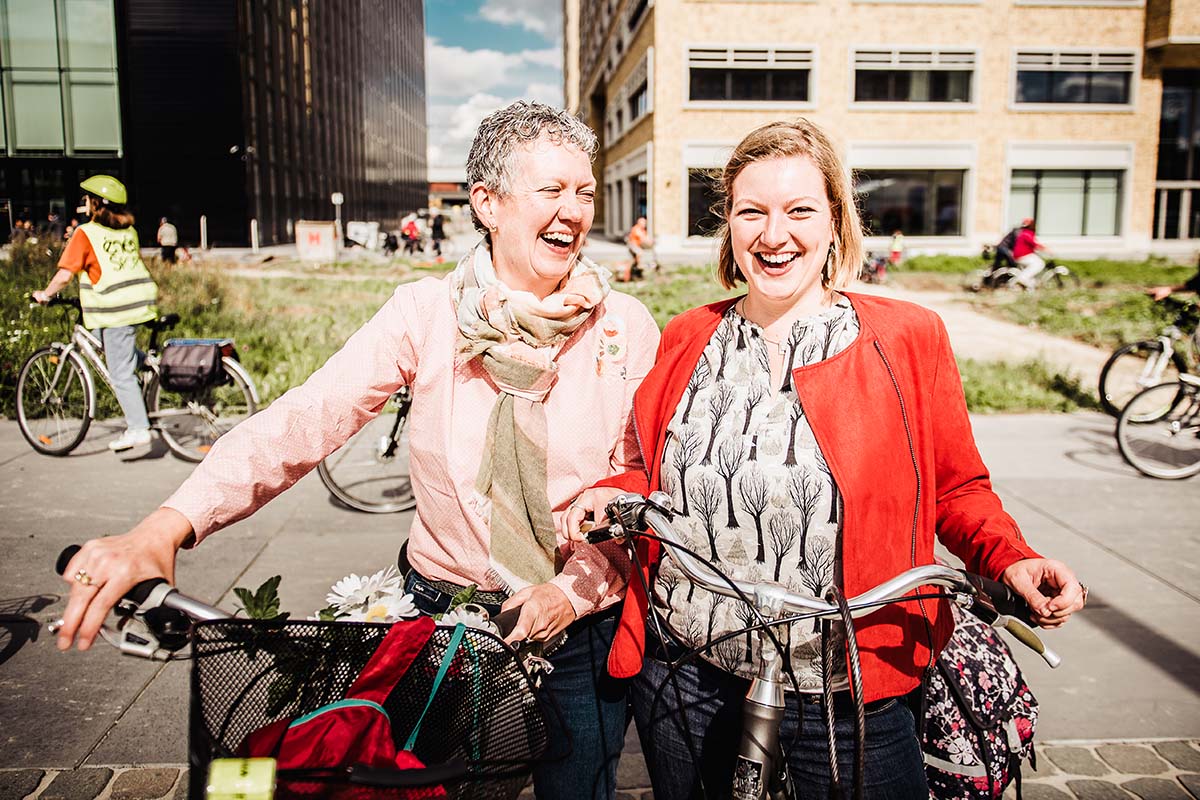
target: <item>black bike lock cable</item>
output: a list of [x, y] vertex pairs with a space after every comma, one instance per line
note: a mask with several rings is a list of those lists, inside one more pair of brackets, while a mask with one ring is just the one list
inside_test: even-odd
[[860, 659], [853, 619], [844, 593], [836, 586], [832, 586], [827, 593], [826, 597], [836, 603], [845, 629], [846, 645], [849, 657], [850, 680], [855, 713], [854, 786], [853, 795], [856, 800], [862, 800], [865, 770], [865, 705], [863, 701], [863, 686]]
[[[702, 800], [707, 800], [707, 793], [704, 784], [703, 772], [699, 769], [701, 762], [687, 718], [685, 706], [676, 676], [676, 671], [668, 661], [668, 674], [662, 685], [656, 690], [649, 714], [649, 725], [652, 732], [655, 725], [655, 714], [664, 689], [669, 682], [673, 688], [680, 717], [682, 721], [681, 728], [692, 762], [696, 767], [698, 781]], [[631, 565], [641, 584], [646, 597], [649, 611], [648, 617], [653, 620], [659, 643], [664, 649], [663, 656], [667, 655], [665, 651], [666, 641], [664, 637], [657, 611], [653, 606], [651, 589], [641, 565], [636, 546], [630, 548]]]
[[829, 797], [835, 800], [840, 800], [844, 797], [841, 786], [835, 725], [836, 719], [832, 686], [833, 676], [833, 641], [831, 620], [823, 618], [821, 624], [822, 691], [824, 703], [824, 713], [827, 731], [828, 752], [830, 772]]

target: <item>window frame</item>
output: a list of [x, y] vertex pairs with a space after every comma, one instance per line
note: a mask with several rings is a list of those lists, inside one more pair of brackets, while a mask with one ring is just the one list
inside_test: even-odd
[[[1007, 104], [1009, 112], [1020, 113], [1044, 113], [1048, 112], [1069, 113], [1135, 113], [1137, 109], [1139, 79], [1142, 67], [1142, 54], [1139, 49], [1116, 47], [1111, 48], [1099, 46], [1092, 47], [1014, 46], [1010, 54], [1009, 85]], [[1091, 103], [1017, 102], [1019, 72], [1023, 71], [1076, 72], [1122, 72], [1126, 70], [1078, 69], [1049, 69], [1045, 70], [1021, 69], [1019, 62], [1021, 53], [1051, 53], [1056, 62], [1061, 55], [1077, 55], [1090, 54], [1094, 58], [1101, 54], [1132, 56], [1132, 63], [1128, 71], [1130, 77], [1129, 98], [1127, 103]]]
[[[853, 111], [930, 112], [948, 113], [961, 112], [977, 112], [979, 108], [978, 96], [979, 92], [980, 48], [974, 45], [953, 48], [925, 45], [882, 45], [854, 44], [848, 50], [848, 108]], [[970, 101], [963, 103], [948, 101], [857, 101], [856, 90], [859, 52], [880, 51], [891, 50], [893, 61], [897, 61], [902, 52], [930, 52], [935, 61], [941, 53], [969, 53], [971, 57], [969, 89]], [[924, 65], [914, 64], [914, 71], [963, 71], [948, 65]], [[877, 70], [882, 72], [903, 71], [904, 67], [897, 65], [887, 69]]]
[[[795, 43], [759, 43], [685, 42], [683, 48], [684, 52], [682, 82], [684, 97], [682, 108], [686, 110], [814, 110], [818, 104], [818, 83], [816, 76], [819, 63], [819, 48], [817, 44]], [[800, 71], [808, 70], [808, 99], [804, 101], [781, 100], [692, 100], [690, 96], [692, 57], [692, 50], [716, 50], [725, 49], [728, 55], [737, 50], [751, 50], [768, 51], [770, 60], [761, 64], [749, 63], [744, 67], [737, 67], [727, 63], [723, 69], [768, 69]], [[774, 64], [774, 53], [778, 50], [808, 53], [807, 66], [791, 68]]]

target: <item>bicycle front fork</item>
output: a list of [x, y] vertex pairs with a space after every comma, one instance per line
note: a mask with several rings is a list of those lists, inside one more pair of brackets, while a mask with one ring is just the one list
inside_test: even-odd
[[775, 649], [766, 638], [762, 636], [758, 674], [752, 683], [743, 706], [743, 729], [735, 765], [732, 800], [790, 800], [796, 796], [780, 741], [780, 730], [784, 715], [785, 694], [782, 676], [782, 662]]

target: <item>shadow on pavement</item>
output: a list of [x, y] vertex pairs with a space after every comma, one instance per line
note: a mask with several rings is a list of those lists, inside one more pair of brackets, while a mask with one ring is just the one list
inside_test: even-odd
[[1112, 639], [1119, 645], [1161, 670], [1181, 685], [1200, 695], [1200, 657], [1185, 647], [1130, 616], [1116, 606], [1105, 603], [1099, 593], [1093, 590], [1088, 599], [1087, 622]]
[[1118, 451], [1114, 431], [1107, 426], [1094, 424], [1083, 426], [1075, 426], [1068, 431], [1072, 438], [1083, 446], [1065, 451], [1064, 455], [1068, 460], [1094, 471], [1116, 476], [1129, 477], [1134, 474], [1121, 458]]
[[2, 665], [19, 651], [26, 643], [37, 640], [41, 626], [39, 621], [27, 615], [36, 613], [59, 600], [57, 595], [36, 595], [32, 596], [0, 600], [0, 665]]

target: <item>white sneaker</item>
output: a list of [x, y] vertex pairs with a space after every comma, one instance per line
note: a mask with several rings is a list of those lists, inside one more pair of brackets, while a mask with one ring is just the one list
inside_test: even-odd
[[151, 434], [149, 429], [133, 430], [127, 429], [120, 437], [108, 444], [109, 449], [115, 452], [119, 452], [138, 447], [149, 445], [151, 440]]

